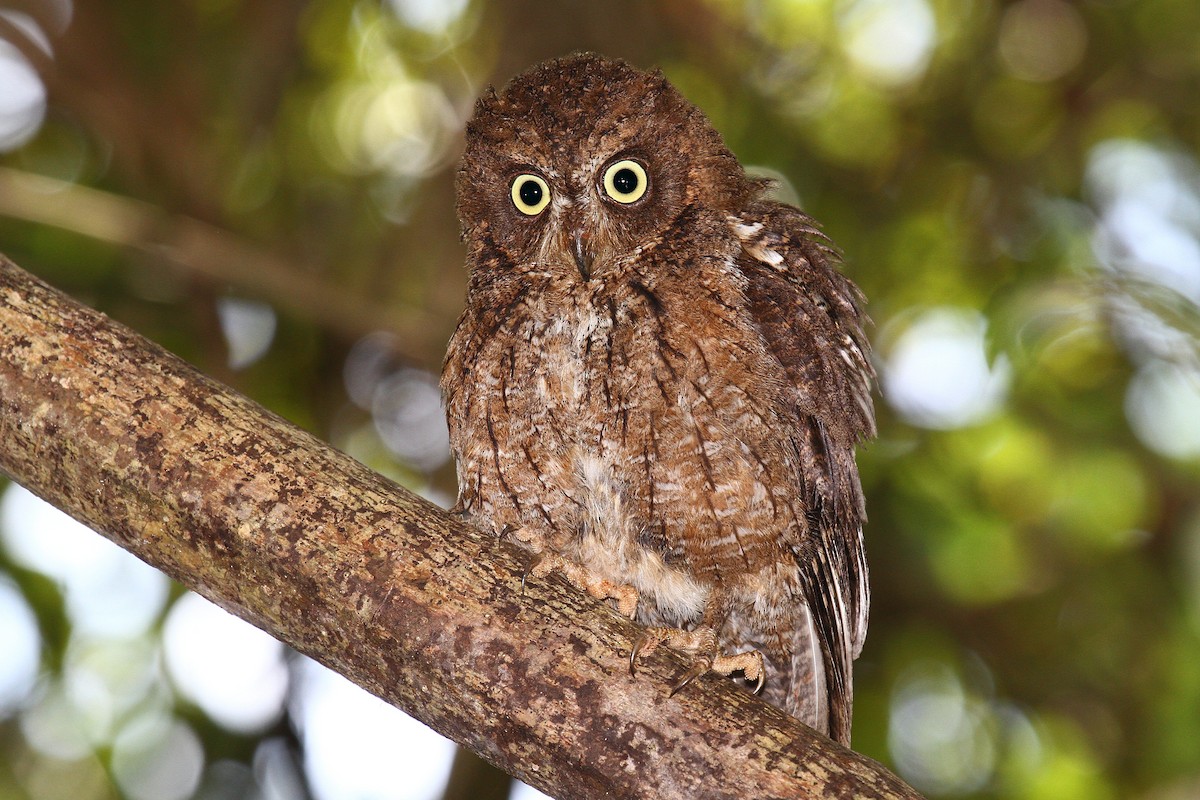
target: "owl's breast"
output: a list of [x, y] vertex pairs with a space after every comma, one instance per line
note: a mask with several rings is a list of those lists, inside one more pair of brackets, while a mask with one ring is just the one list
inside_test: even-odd
[[603, 313], [593, 304], [585, 303], [534, 325], [527, 355], [530, 359], [529, 371], [533, 377], [532, 387], [535, 400], [556, 415], [569, 415], [572, 420], [570, 426], [578, 435], [589, 437], [603, 423], [601, 418], [607, 410], [599, 403], [598, 384], [606, 384], [611, 378], [602, 374], [602, 368], [612, 347], [613, 331], [616, 321], [613, 314]]
[[711, 292], [688, 303], [633, 277], [617, 285], [600, 283], [569, 294], [529, 296], [494, 338], [480, 338], [466, 385], [450, 400], [451, 436], [459, 468], [461, 498], [497, 531], [505, 526], [538, 527], [556, 550], [613, 581], [635, 585], [662, 622], [693, 619], [714, 587], [777, 568], [781, 555], [779, 527], [796, 523], [790, 512], [795, 485], [779, 478], [790, 469], [772, 431], [770, 412], [747, 387], [753, 385], [751, 350], [745, 329], [721, 318], [733, 304]]

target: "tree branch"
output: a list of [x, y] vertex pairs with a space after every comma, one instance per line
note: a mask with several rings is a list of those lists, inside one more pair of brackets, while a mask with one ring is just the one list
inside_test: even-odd
[[423, 310], [386, 308], [374, 299], [349, 292], [240, 239], [237, 235], [188, 216], [168, 214], [151, 204], [85, 186], [0, 166], [0, 215], [52, 226], [111, 244], [135, 248], [187, 272], [244, 289], [353, 340], [382, 328], [397, 333], [397, 355], [414, 364], [437, 364], [439, 357], [431, 357], [443, 346], [433, 338], [440, 326]]
[[0, 256], [0, 469], [39, 495], [201, 594], [337, 671], [530, 784], [557, 797], [704, 798], [801, 797], [915, 798], [915, 793], [874, 762], [835, 744], [725, 680], [704, 678], [672, 699], [666, 689], [685, 664], [670, 652], [655, 653], [634, 679], [623, 662], [637, 627], [554, 578], [520, 587], [524, 560], [518, 551], [467, 526], [217, 383], [120, 325], [56, 292]]

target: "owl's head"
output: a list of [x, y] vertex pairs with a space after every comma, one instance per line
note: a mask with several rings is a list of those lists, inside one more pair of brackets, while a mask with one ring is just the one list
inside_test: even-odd
[[491, 91], [479, 100], [466, 130], [466, 150], [457, 180], [458, 214], [475, 263], [504, 263], [542, 272], [569, 271], [586, 280], [659, 243], [689, 209], [720, 213], [737, 208], [760, 189], [758, 182], [750, 180], [703, 113], [689, 102], [658, 72], [642, 72], [620, 62], [587, 53], [543, 63], [517, 77], [499, 94]]

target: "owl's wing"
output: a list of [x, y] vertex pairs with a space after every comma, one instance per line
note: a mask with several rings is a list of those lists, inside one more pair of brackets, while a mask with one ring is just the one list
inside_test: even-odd
[[791, 544], [800, 572], [801, 584], [823, 656], [831, 736], [849, 741], [852, 660], [860, 653], [865, 638], [869, 601], [868, 576], [862, 537], [865, 508], [854, 457], [855, 443], [876, 433], [871, 391], [874, 374], [865, 337], [860, 291], [834, 267], [840, 258], [810, 218], [794, 208], [764, 201], [730, 221], [744, 248], [738, 266], [746, 278], [745, 290], [750, 310], [771, 355], [778, 361], [787, 378], [785, 403], [797, 412], [798, 424], [794, 443], [802, 474], [800, 492], [805, 504], [808, 530], [796, 532]]
[[753, 314], [772, 353], [784, 367], [793, 389], [798, 407], [807, 414], [821, 417], [832, 435], [841, 440], [857, 441], [875, 435], [875, 424], [871, 390], [874, 374], [862, 325], [867, 320], [860, 308], [863, 297], [855, 285], [834, 267], [841, 258], [811, 218], [791, 206], [764, 202], [751, 207], [749, 212], [731, 218], [733, 229], [743, 244], [743, 256], [738, 265], [747, 278], [747, 293]]

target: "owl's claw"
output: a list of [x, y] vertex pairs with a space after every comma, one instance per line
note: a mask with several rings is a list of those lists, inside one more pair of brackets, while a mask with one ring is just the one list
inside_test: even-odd
[[534, 554], [528, 561], [522, 574], [521, 585], [522, 594], [524, 593], [528, 580], [531, 575], [535, 578], [541, 578], [550, 572], [561, 568], [559, 564], [562, 559], [555, 554], [544, 552]]
[[692, 664], [670, 691], [669, 696], [673, 696], [703, 675], [710, 672], [724, 676], [740, 671], [747, 681], [755, 681], [752, 692], [757, 694], [765, 682], [765, 665], [762, 654], [757, 649], [730, 655], [720, 654], [716, 634], [711, 628], [701, 627], [691, 631], [671, 628], [649, 628], [640, 635], [631, 649], [629, 663], [630, 675], [636, 675], [636, 663], [639, 658], [650, 653], [662, 644], [695, 655]]
[[636, 676], [636, 663], [641, 656], [648, 654], [658, 647], [661, 640], [656, 638], [651, 632], [658, 629], [649, 629], [642, 632], [631, 648], [629, 659], [629, 672], [630, 676]]
[[668, 695], [672, 697], [680, 691], [688, 686], [696, 679], [712, 670], [712, 661], [706, 658], [699, 658], [694, 661], [692, 665], [672, 688]]
[[756, 680], [755, 685], [751, 692], [756, 695], [760, 693], [765, 683], [765, 667], [762, 663], [762, 656], [758, 651], [754, 651], [759, 657], [759, 673]]
[[536, 567], [539, 560], [539, 556], [534, 556], [528, 560], [522, 572], [521, 579], [521, 593], [524, 594], [527, 586], [528, 579], [531, 573]]

